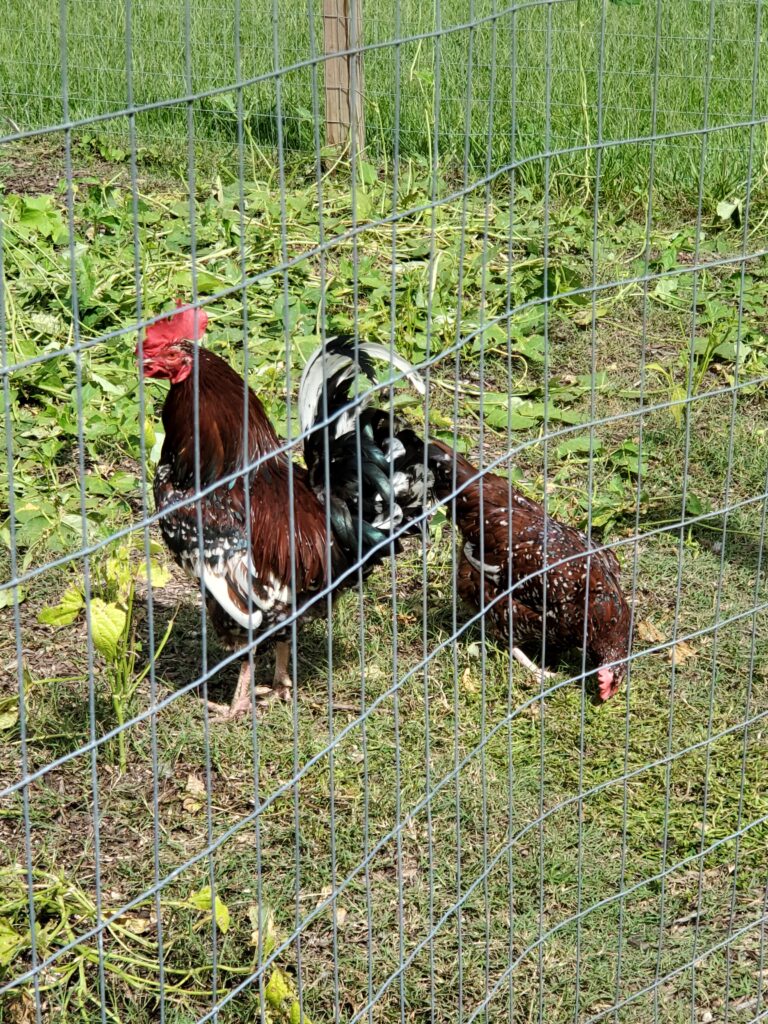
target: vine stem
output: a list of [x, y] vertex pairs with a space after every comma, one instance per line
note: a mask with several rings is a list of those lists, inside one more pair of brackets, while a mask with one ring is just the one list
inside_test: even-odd
[[585, 143], [584, 157], [585, 161], [584, 174], [584, 184], [586, 199], [590, 199], [592, 195], [591, 180], [591, 154], [590, 121], [586, 72], [584, 61], [584, 41], [583, 37], [585, 24], [583, 16], [583, 0], [577, 0], [576, 9], [578, 24], [577, 42], [580, 94], [582, 113], [584, 121]]

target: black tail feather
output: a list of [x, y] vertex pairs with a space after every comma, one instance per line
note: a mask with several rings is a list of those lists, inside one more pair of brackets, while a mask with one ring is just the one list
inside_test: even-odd
[[[369, 407], [370, 395], [364, 395], [351, 409], [341, 411], [354, 400], [353, 382], [360, 371], [375, 383], [373, 356], [391, 362], [393, 367], [402, 370], [420, 391], [420, 379], [411, 365], [396, 354], [393, 359], [385, 346], [364, 343], [358, 346], [349, 338], [336, 338], [311, 357], [303, 376], [299, 396], [302, 428], [308, 431], [303, 449], [312, 487], [324, 501], [330, 498], [336, 541], [355, 556], [359, 553], [369, 560], [372, 549], [382, 545], [374, 563], [388, 556], [391, 544], [399, 552], [400, 542], [392, 533], [405, 534], [417, 531], [432, 497], [433, 479], [430, 467], [425, 465], [425, 443], [408, 424], [389, 410]], [[325, 425], [314, 427], [319, 419]]]

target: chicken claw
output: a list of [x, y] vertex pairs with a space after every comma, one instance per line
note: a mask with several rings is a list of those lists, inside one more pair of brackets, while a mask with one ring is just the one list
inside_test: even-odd
[[[292, 679], [288, 669], [290, 654], [289, 643], [279, 642], [276, 647], [275, 671], [272, 685], [255, 685], [253, 690], [257, 713], [262, 712], [275, 700], [291, 701], [292, 697]], [[219, 723], [243, 717], [251, 711], [250, 668], [249, 660], [245, 660], [242, 664], [236, 689], [230, 704], [226, 705], [208, 701], [207, 706], [210, 713], [212, 723]]]
[[544, 679], [550, 679], [555, 678], [556, 673], [538, 666], [519, 648], [513, 646], [512, 651], [512, 657], [525, 668], [536, 675]]

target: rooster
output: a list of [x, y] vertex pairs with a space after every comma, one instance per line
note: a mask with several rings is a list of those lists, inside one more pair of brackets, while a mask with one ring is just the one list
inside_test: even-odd
[[[606, 701], [616, 693], [625, 675], [630, 646], [631, 614], [620, 584], [620, 566], [613, 551], [592, 548], [584, 534], [545, 515], [543, 507], [511, 487], [508, 480], [487, 472], [481, 474], [468, 460], [441, 441], [430, 444], [430, 465], [434, 473], [436, 496], [449, 505], [464, 542], [457, 575], [458, 593], [469, 606], [487, 611], [494, 628], [503, 639], [515, 645], [541, 641], [545, 618], [547, 646], [556, 650], [584, 647], [586, 610], [586, 654], [597, 667], [598, 700]], [[539, 671], [518, 646], [512, 646], [513, 657], [529, 669]]]
[[[370, 392], [353, 404], [349, 401], [352, 384], [360, 371], [374, 381], [372, 360], [381, 359], [404, 371], [420, 393], [425, 391], [420, 378], [407, 362], [381, 345], [336, 339], [317, 350], [308, 361], [301, 380], [298, 402], [306, 468], [292, 463], [257, 396], [248, 389], [247, 427], [244, 431], [244, 381], [222, 358], [197, 345], [207, 327], [205, 311], [187, 307], [147, 328], [141, 351], [144, 375], [171, 381], [162, 415], [165, 437], [154, 481], [154, 494], [162, 536], [177, 563], [190, 575], [203, 581], [208, 613], [226, 645], [242, 647], [268, 631], [276, 646], [274, 679], [270, 686], [252, 686], [248, 658], [244, 661], [230, 706], [210, 705], [217, 719], [230, 719], [250, 711], [253, 694], [261, 706], [274, 698], [291, 699], [289, 628], [294, 618], [321, 614], [325, 606], [318, 593], [357, 584], [359, 565], [364, 576], [401, 546], [393, 531], [403, 534], [418, 529], [433, 481], [425, 468], [424, 444], [407, 425], [389, 412], [370, 406]], [[199, 439], [195, 444], [195, 375], [197, 379]], [[197, 501], [198, 488], [206, 493]]]

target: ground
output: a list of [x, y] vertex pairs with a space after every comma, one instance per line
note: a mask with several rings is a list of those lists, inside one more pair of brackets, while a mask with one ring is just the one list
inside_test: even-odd
[[[195, 203], [196, 289], [211, 296], [209, 344], [243, 367], [241, 268], [248, 276], [248, 378], [284, 431], [287, 367], [292, 389], [324, 315], [329, 333], [355, 326], [366, 337], [389, 340], [416, 362], [439, 356], [430, 374], [429, 430], [500, 463], [533, 498], [547, 493], [551, 511], [615, 545], [635, 608], [635, 654], [628, 686], [604, 707], [589, 704], [575, 655], [544, 691], [454, 602], [450, 526], [436, 518], [426, 552], [414, 541], [397, 564], [395, 607], [387, 567], [337, 602], [332, 621], [307, 624], [297, 632], [297, 704], [274, 707], [262, 720], [211, 727], [194, 682], [203, 667], [200, 597], [153, 542], [153, 642], [174, 625], [153, 670], [127, 698], [126, 770], [115, 738], [81, 749], [117, 726], [116, 670], [135, 654], [130, 678], [138, 679], [150, 651], [143, 531], [121, 563], [114, 532], [140, 523], [159, 439], [163, 385], [149, 384], [140, 401], [134, 360], [137, 266], [142, 281], [142, 315], [152, 315], [192, 288], [189, 200], [172, 176], [144, 167], [134, 206], [126, 164], [80, 158], [71, 252], [60, 180], [60, 150], [16, 154], [6, 169], [5, 261], [13, 483], [21, 602], [0, 611], [0, 785], [12, 788], [24, 771], [40, 774], [0, 803], [0, 843], [8, 853], [0, 898], [0, 984], [31, 966], [26, 877], [33, 874], [38, 955], [50, 955], [98, 923], [132, 901], [104, 934], [102, 978], [96, 938], [79, 941], [41, 976], [45, 1020], [94, 1020], [102, 997], [110, 1019], [133, 1024], [156, 1020], [161, 999], [173, 1024], [195, 1020], [270, 956], [270, 967], [220, 1012], [222, 1022], [253, 1021], [263, 999], [274, 1021], [289, 1020], [297, 998], [309, 1020], [661, 1021], [754, 1020], [764, 1006], [767, 798], [765, 792], [768, 638], [765, 616], [766, 369], [765, 192], [755, 187], [747, 228], [717, 215], [717, 195], [685, 204], [656, 193], [649, 226], [646, 202], [560, 188], [545, 205], [540, 189], [506, 180], [455, 198], [461, 167], [437, 181], [438, 212], [417, 211], [430, 195], [430, 169], [416, 160], [401, 169], [394, 265], [391, 223], [391, 188], [384, 170], [365, 164], [354, 201], [343, 171], [323, 182], [323, 237], [340, 241], [320, 256], [316, 182], [309, 164], [288, 181], [285, 215], [274, 175], [247, 182], [241, 212], [238, 186], [215, 174], [199, 180]], [[94, 551], [88, 567], [93, 594], [124, 608], [126, 558], [136, 595], [114, 656], [95, 655], [89, 684], [88, 633], [82, 611], [64, 626], [37, 619], [83, 581], [81, 498]], [[0, 1021], [34, 1020], [30, 983], [3, 997]], [[210, 696], [227, 697], [238, 673], [233, 662], [211, 677]], [[24, 732], [17, 713], [16, 614], [26, 695]], [[81, 323], [71, 333], [71, 258], [75, 258]], [[2, 581], [12, 578], [10, 521], [4, 519]], [[424, 404], [408, 397], [403, 412], [425, 426]], [[208, 635], [207, 666], [226, 655]], [[283, 244], [295, 267], [278, 274]], [[271, 673], [268, 654], [257, 655], [257, 673]], [[171, 874], [157, 898], [143, 894]], [[81, 339], [82, 353], [58, 354]]]

